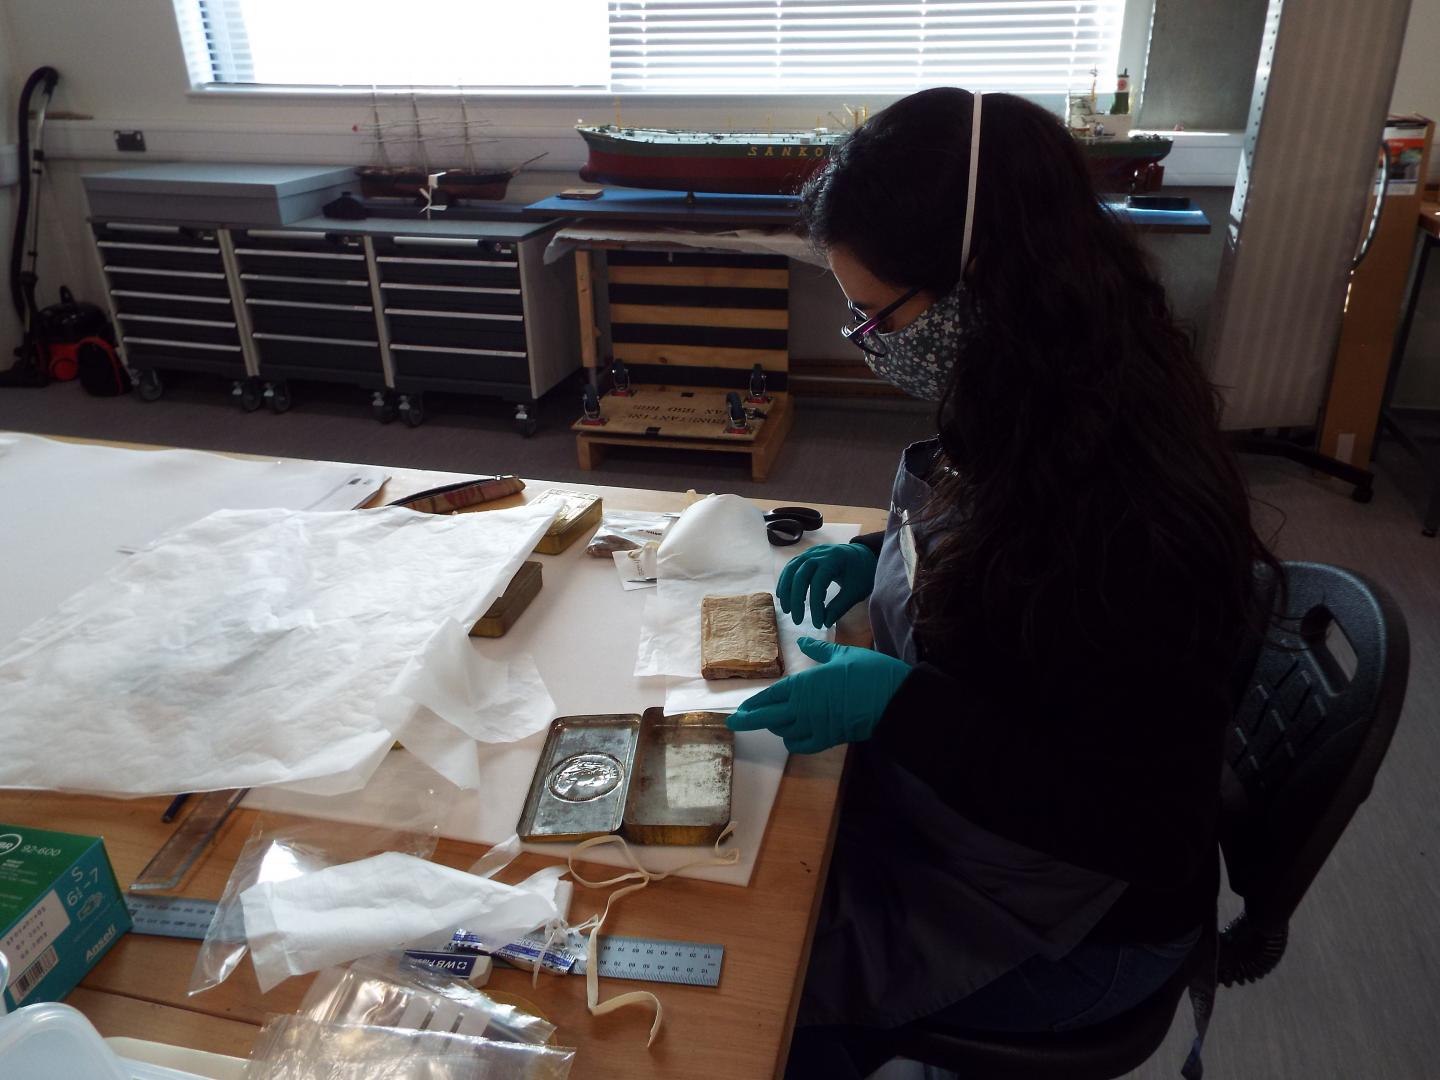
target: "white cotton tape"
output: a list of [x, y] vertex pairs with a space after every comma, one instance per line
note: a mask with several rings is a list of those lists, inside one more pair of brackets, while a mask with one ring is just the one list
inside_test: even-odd
[[[587, 1007], [592, 1015], [601, 1016], [624, 1006], [643, 1005], [653, 1009], [654, 1017], [647, 1044], [652, 1046], [660, 1030], [663, 1012], [659, 997], [647, 991], [627, 992], [602, 1002], [599, 998], [598, 970], [599, 964], [598, 938], [613, 905], [624, 896], [644, 888], [651, 883], [694, 867], [734, 864], [740, 859], [740, 850], [733, 848], [721, 852], [721, 846], [734, 831], [735, 825], [732, 821], [716, 841], [712, 854], [666, 872], [650, 871], [641, 864], [623, 838], [612, 834], [591, 838], [576, 845], [567, 862], [570, 874], [577, 883], [592, 888], [600, 888], [627, 882], [634, 882], [610, 894], [600, 914], [571, 929], [588, 932], [586, 966]], [[587, 880], [574, 869], [575, 859], [587, 848], [617, 843], [633, 869], [613, 877], [597, 881]], [[540, 968], [537, 964], [533, 979], [538, 982]], [[547, 938], [546, 950], [552, 942]]]
[[982, 93], [977, 91], [972, 94], [972, 126], [967, 189], [967, 197], [962, 244], [961, 273], [968, 265], [971, 242], [977, 180], [981, 125]]

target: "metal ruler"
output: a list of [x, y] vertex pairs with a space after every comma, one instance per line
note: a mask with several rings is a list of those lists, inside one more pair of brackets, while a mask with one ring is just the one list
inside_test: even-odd
[[[598, 966], [601, 977], [705, 986], [718, 986], [724, 953], [722, 945], [628, 937], [617, 935], [602, 935], [599, 940]], [[546, 949], [544, 935], [532, 935], [492, 953], [495, 958], [528, 969], [538, 963], [554, 974], [585, 974], [587, 965], [585, 941], [573, 932], [569, 940]], [[450, 948], [457, 951], [486, 951], [475, 936], [462, 930], [456, 932]]]
[[714, 987], [718, 985], [724, 952], [722, 945], [626, 937], [601, 934], [599, 949], [599, 974], [604, 978], [630, 979]]
[[[601, 977], [713, 987], [718, 985], [724, 954], [723, 945], [629, 937], [601, 934], [599, 954], [599, 973]], [[129, 894], [125, 897], [137, 934], [203, 940], [218, 906], [217, 901], [148, 894]], [[585, 950], [569, 945], [552, 947], [546, 958], [563, 958], [571, 975], [585, 973]], [[537, 953], [543, 938], [526, 938]]]
[[206, 935], [218, 905], [216, 901], [144, 893], [136, 894], [132, 893], [125, 896], [125, 901], [132, 918], [132, 931], [137, 934], [202, 940]]

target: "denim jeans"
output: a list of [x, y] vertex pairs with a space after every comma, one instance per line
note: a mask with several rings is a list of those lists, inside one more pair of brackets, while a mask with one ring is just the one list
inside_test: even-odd
[[[1006, 1033], [1064, 1032], [1100, 1023], [1136, 1006], [1156, 992], [1178, 970], [1199, 938], [1199, 928], [1184, 937], [1162, 945], [1114, 945], [1082, 943], [1058, 961], [1035, 957], [930, 1018], [927, 1022], [966, 1031]], [[787, 1080], [819, 1077], [861, 1079], [895, 1055], [891, 1031], [838, 1025], [796, 1028], [786, 1071]]]

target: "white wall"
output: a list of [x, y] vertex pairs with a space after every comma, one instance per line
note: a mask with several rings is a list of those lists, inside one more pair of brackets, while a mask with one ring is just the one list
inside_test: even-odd
[[1395, 88], [1392, 97], [1392, 113], [1419, 113], [1440, 120], [1440, 46], [1440, 0], [1412, 0], [1404, 47], [1397, 72]]

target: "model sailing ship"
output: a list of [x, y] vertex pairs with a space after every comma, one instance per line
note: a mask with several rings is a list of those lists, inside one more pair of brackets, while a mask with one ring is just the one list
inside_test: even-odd
[[[475, 153], [476, 143], [496, 141], [476, 134], [489, 122], [472, 117], [465, 94], [460, 94], [458, 120], [421, 116], [416, 95], [410, 94], [410, 116], [396, 120], [383, 120], [377, 92], [372, 91], [372, 122], [353, 126], [352, 131], [369, 133], [375, 144], [375, 163], [357, 169], [364, 197], [423, 198], [427, 207], [443, 205], [456, 199], [503, 200], [511, 179], [543, 154], [511, 167], [489, 167], [478, 164]], [[431, 147], [459, 147], [457, 165], [437, 165], [432, 161]], [[404, 163], [395, 163], [391, 152], [399, 145], [408, 148]], [[458, 128], [458, 135], [436, 138], [434, 132]]]

